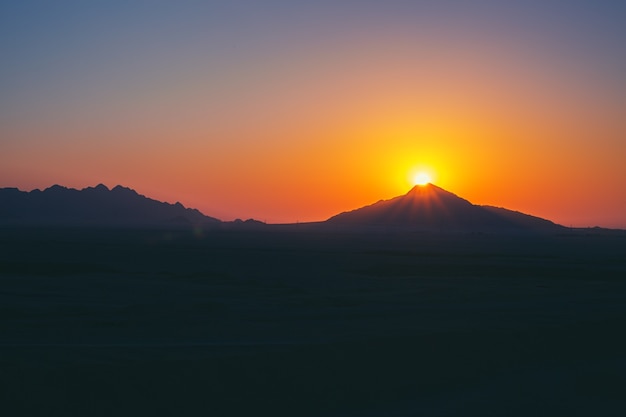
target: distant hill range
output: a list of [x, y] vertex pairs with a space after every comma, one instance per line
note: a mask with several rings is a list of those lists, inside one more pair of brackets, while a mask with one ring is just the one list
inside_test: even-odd
[[[179, 203], [172, 204], [154, 200], [139, 194], [133, 190], [119, 185], [111, 189], [102, 184], [78, 190], [55, 185], [42, 191], [38, 190], [27, 192], [12, 188], [0, 188], [0, 225], [20, 225], [135, 226], [144, 227], [155, 226], [178, 227], [196, 226], [206, 228], [235, 229], [256, 229], [269, 227], [263, 223], [252, 219], [244, 221], [223, 222]], [[334, 216], [324, 222], [293, 225], [275, 225], [276, 228], [300, 230], [413, 231], [458, 232], [552, 232], [567, 229], [550, 221], [518, 212], [496, 207], [475, 205], [432, 184], [415, 186], [407, 194]]]
[[545, 232], [558, 231], [566, 228], [548, 220], [514, 211], [496, 207], [475, 205], [433, 184], [413, 187], [407, 194], [387, 200], [382, 200], [377, 203], [331, 217], [326, 223], [337, 227], [351, 229], [385, 229], [390, 230], [401, 229], [408, 230], [467, 232]]
[[36, 190], [29, 192], [20, 191], [16, 188], [0, 188], [0, 223], [19, 225], [23, 224], [46, 225], [135, 226], [180, 226], [187, 225], [210, 226], [220, 225], [221, 221], [204, 215], [196, 209], [186, 208], [180, 203], [170, 204], [148, 198], [129, 188], [118, 186], [110, 189], [101, 184], [95, 187], [90, 187], [78, 190], [55, 185], [42, 191]]

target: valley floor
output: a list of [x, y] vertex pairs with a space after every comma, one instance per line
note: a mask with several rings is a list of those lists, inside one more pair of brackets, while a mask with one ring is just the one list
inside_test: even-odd
[[577, 232], [551, 236], [448, 235], [419, 233], [393, 234], [366, 234], [293, 230], [219, 231], [36, 229], [7, 228], [0, 230], [0, 409], [5, 416], [204, 416], [208, 415], [329, 416], [622, 416], [626, 406], [626, 235]]

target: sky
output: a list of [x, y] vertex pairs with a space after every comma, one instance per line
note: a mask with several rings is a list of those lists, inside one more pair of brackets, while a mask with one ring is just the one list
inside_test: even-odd
[[75, 188], [121, 184], [158, 200], [181, 203], [223, 220], [254, 218], [271, 223], [314, 221], [408, 192], [417, 174], [426, 172], [435, 184], [477, 204], [491, 204], [543, 217], [568, 226], [626, 227], [626, 6], [626, 2], [597, 0], [543, 1], [236, 1], [19, 1], [0, 1], [0, 186], [30, 190], [59, 184]]

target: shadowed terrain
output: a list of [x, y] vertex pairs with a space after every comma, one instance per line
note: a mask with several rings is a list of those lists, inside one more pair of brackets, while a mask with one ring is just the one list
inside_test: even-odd
[[386, 416], [584, 415], [619, 416], [625, 408], [626, 366], [626, 281], [626, 236], [620, 232], [567, 231], [561, 234], [517, 236], [483, 234], [306, 232], [270, 227], [262, 231], [230, 231], [140, 230], [9, 228], [0, 229], [0, 400], [8, 415], [48, 416], [171, 415]]
[[327, 220], [329, 224], [353, 228], [389, 227], [413, 230], [467, 232], [475, 231], [508, 232], [554, 232], [564, 228], [547, 220], [502, 208], [475, 205], [466, 200], [459, 197], [454, 194], [432, 184], [414, 186], [407, 194], [388, 200], [382, 200], [374, 204], [334, 216]]
[[[0, 225], [42, 226], [125, 227], [179, 228], [183, 226], [194, 226], [199, 228], [256, 230], [264, 228], [265, 224], [253, 219], [224, 222], [204, 215], [197, 210], [184, 207], [181, 203], [171, 204], [148, 198], [127, 187], [117, 186], [110, 190], [101, 184], [97, 186], [78, 190], [55, 185], [42, 191], [23, 192], [15, 188], [0, 188]], [[384, 230], [453, 232], [552, 233], [565, 230], [565, 228], [550, 221], [522, 213], [501, 208], [476, 205], [432, 184], [414, 187], [405, 195], [333, 216], [325, 222], [308, 223], [305, 227], [313, 229], [371, 232]], [[284, 225], [288, 228], [296, 225]]]
[[171, 204], [154, 200], [139, 194], [135, 190], [119, 185], [110, 190], [102, 184], [78, 190], [55, 185], [44, 190], [34, 190], [30, 192], [21, 191], [16, 188], [0, 188], [0, 225], [50, 225], [127, 226], [161, 226], [200, 225], [204, 226], [221, 224], [219, 220], [205, 215], [194, 209], [186, 208], [180, 203]]

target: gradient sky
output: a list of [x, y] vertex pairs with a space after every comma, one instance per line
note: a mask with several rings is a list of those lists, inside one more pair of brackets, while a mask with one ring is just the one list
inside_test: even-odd
[[103, 183], [111, 187], [120, 183], [156, 199], [184, 204], [224, 220], [252, 217], [269, 222], [313, 221], [407, 192], [414, 174], [425, 169], [432, 175], [434, 183], [477, 204], [492, 204], [540, 216], [566, 225], [626, 227], [626, 2], [606, 1], [314, 1], [17, 1], [0, 3], [0, 187], [45, 188], [56, 183], [77, 188]]

